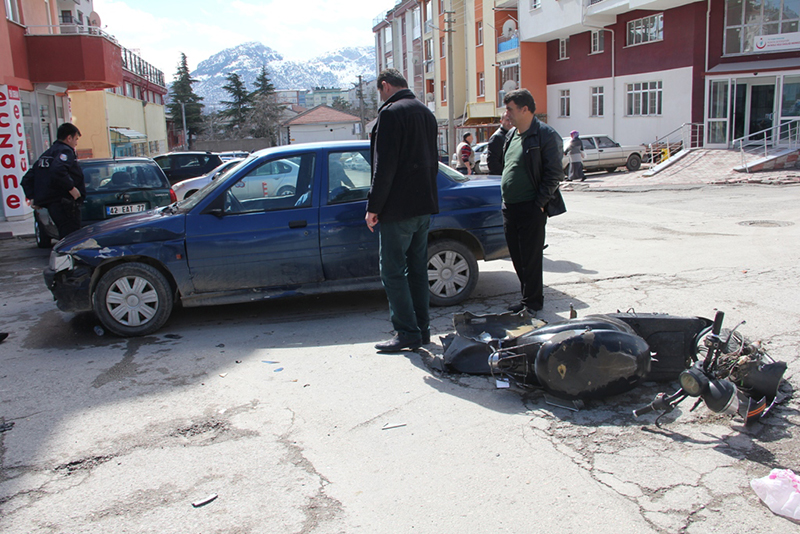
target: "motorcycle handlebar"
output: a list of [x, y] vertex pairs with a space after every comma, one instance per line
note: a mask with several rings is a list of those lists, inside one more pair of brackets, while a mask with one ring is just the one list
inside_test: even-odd
[[721, 332], [721, 329], [724, 317], [724, 311], [717, 311], [715, 317], [712, 329], [712, 334], [717, 335]]
[[648, 405], [638, 409], [633, 410], [633, 413], [634, 417], [638, 417], [645, 414], [649, 413], [655, 410], [655, 408], [652, 403]]

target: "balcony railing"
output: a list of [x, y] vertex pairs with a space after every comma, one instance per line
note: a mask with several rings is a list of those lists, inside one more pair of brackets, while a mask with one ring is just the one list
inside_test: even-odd
[[501, 35], [497, 40], [497, 52], [499, 53], [520, 48], [519, 47], [519, 38], [518, 34], [515, 30], [513, 33], [506, 35]]
[[162, 87], [166, 87], [163, 72], [149, 64], [136, 54], [126, 48], [122, 48], [122, 67], [132, 73]]
[[58, 25], [37, 25], [25, 27], [26, 35], [68, 35], [77, 34], [103, 37], [115, 43], [117, 42], [115, 38], [98, 27], [81, 25], [74, 23], [65, 23]]

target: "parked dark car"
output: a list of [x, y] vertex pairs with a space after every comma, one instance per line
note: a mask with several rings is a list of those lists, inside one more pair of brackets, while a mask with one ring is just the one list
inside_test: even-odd
[[[380, 288], [378, 257], [378, 233], [369, 232], [364, 220], [371, 171], [352, 158], [369, 160], [369, 142], [346, 142], [303, 144], [270, 148], [253, 154], [237, 167], [186, 199], [166, 207], [87, 227], [67, 237], [54, 248], [44, 278], [62, 311], [94, 311], [107, 329], [121, 336], [146, 335], [159, 329], [167, 320], [177, 300], [184, 306], [224, 304], [315, 293]], [[429, 275], [432, 304], [453, 306], [467, 298], [478, 282], [477, 259], [492, 260], [508, 256], [502, 225], [499, 177], [466, 177], [442, 164], [438, 176], [440, 213], [433, 217], [429, 239]], [[277, 194], [268, 174], [261, 171], [283, 163], [297, 169], [292, 194]]]
[[156, 156], [154, 159], [168, 177], [170, 184], [174, 184], [183, 180], [203, 175], [211, 171], [223, 163], [223, 161], [219, 155], [209, 152], [174, 152]]
[[[177, 199], [160, 167], [152, 159], [131, 157], [115, 159], [98, 159], [78, 160], [85, 177], [86, 195], [82, 207], [82, 222], [83, 226], [122, 215], [141, 212], [154, 208], [168, 205]], [[58, 240], [58, 230], [52, 221], [46, 208], [38, 208], [34, 214], [34, 227], [37, 244], [40, 248], [49, 248], [53, 240]]]

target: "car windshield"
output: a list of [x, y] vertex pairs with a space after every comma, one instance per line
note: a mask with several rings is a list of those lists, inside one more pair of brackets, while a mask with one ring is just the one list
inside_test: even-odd
[[126, 191], [136, 189], [169, 189], [169, 183], [159, 167], [146, 161], [134, 161], [116, 160], [116, 161], [80, 163], [83, 171], [87, 193], [115, 191]]
[[452, 180], [459, 183], [463, 183], [469, 181], [469, 177], [463, 174], [440, 162], [439, 165], [439, 170], [446, 176]]
[[210, 193], [222, 184], [228, 176], [235, 172], [244, 165], [255, 159], [255, 156], [250, 156], [245, 159], [239, 161], [225, 170], [197, 192], [189, 197], [187, 197], [177, 203], [178, 208], [188, 210], [192, 208]]

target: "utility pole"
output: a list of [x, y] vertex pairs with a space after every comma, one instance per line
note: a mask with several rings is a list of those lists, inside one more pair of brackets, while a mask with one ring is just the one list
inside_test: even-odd
[[448, 161], [451, 153], [455, 151], [456, 143], [456, 136], [454, 118], [454, 78], [453, 55], [453, 27], [455, 11], [452, 10], [452, 0], [449, 0], [450, 10], [444, 10], [446, 27], [443, 31], [447, 33], [447, 76], [448, 122]]
[[364, 98], [362, 80], [362, 75], [358, 75], [357, 96], [359, 100], [360, 120], [361, 126], [360, 139], [366, 139], [365, 125], [364, 104]]
[[185, 107], [184, 102], [181, 102], [182, 118], [183, 134], [184, 140], [183, 138], [184, 151], [189, 151], [188, 144], [188, 136], [186, 124]]

